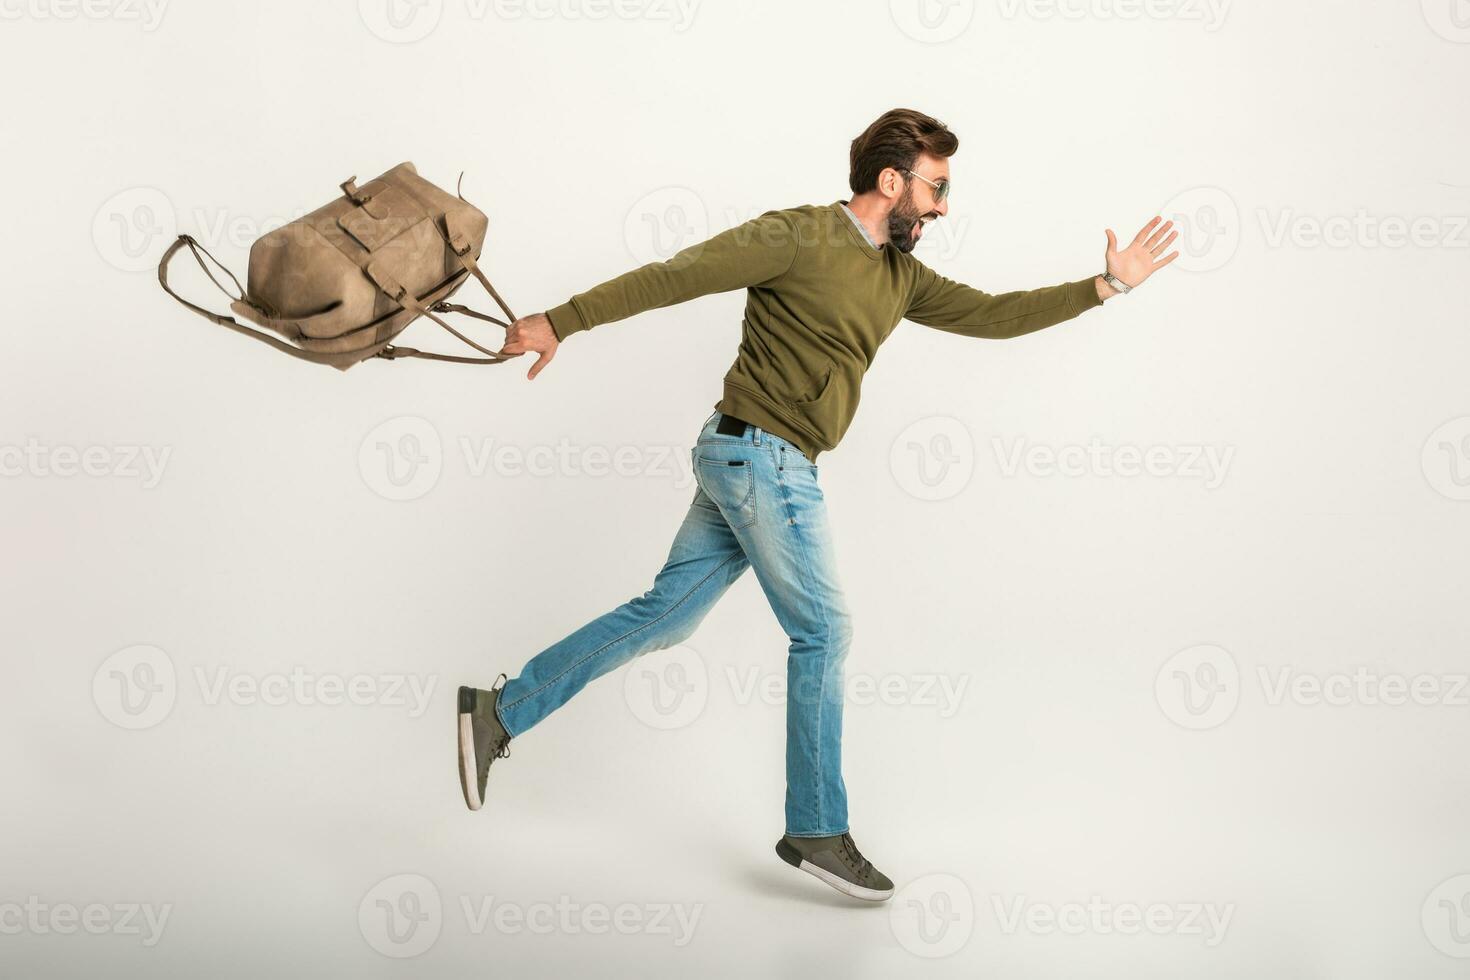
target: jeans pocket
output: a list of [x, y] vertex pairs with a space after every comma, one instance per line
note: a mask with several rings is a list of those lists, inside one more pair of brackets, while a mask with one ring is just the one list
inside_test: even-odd
[[754, 462], [747, 454], [736, 455], [718, 452], [719, 447], [711, 446], [708, 453], [696, 453], [694, 466], [696, 482], [718, 509], [732, 529], [752, 526], [757, 520]]
[[815, 474], [818, 468], [816, 464], [810, 460], [798, 449], [793, 445], [784, 441], [779, 447], [779, 465], [784, 470], [807, 470]]

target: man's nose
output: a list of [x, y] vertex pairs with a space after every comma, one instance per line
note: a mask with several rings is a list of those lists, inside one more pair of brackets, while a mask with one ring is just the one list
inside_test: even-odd
[[934, 211], [941, 217], [947, 215], [948, 209], [948, 202], [946, 200], [935, 203]]

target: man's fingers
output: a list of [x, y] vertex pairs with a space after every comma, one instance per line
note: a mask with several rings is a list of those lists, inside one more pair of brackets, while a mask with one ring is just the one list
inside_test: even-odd
[[529, 380], [534, 380], [543, 368], [553, 359], [554, 355], [543, 351], [539, 356], [537, 361], [532, 366], [527, 376]]
[[517, 340], [509, 340], [501, 347], [501, 352], [507, 354], [522, 354], [526, 352], [524, 344]]
[[1150, 252], [1156, 256], [1162, 252], [1172, 242], [1177, 238], [1178, 234], [1177, 230], [1170, 233], [1167, 238], [1150, 248]]
[[1134, 238], [1132, 245], [1137, 245], [1143, 242], [1150, 230], [1162, 220], [1160, 216], [1156, 216], [1144, 226]]
[[1145, 244], [1145, 248], [1152, 251], [1158, 243], [1160, 239], [1168, 229], [1172, 227], [1172, 219], [1159, 226], [1157, 230], [1152, 234]]
[[1110, 228], [1105, 230], [1108, 245], [1107, 246], [1107, 251], [1112, 252], [1117, 252], [1117, 241], [1114, 232]]

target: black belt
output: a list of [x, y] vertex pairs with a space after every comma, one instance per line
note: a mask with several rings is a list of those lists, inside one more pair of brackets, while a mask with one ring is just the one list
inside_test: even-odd
[[748, 423], [731, 415], [722, 413], [717, 429], [717, 433], [726, 435], [743, 436]]

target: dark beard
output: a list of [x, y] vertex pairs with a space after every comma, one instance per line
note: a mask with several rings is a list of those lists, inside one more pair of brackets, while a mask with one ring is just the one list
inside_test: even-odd
[[906, 188], [904, 195], [894, 204], [887, 217], [887, 228], [890, 243], [902, 253], [912, 253], [916, 243], [911, 233], [914, 225], [919, 219], [920, 214], [913, 201], [913, 190], [911, 185]]

